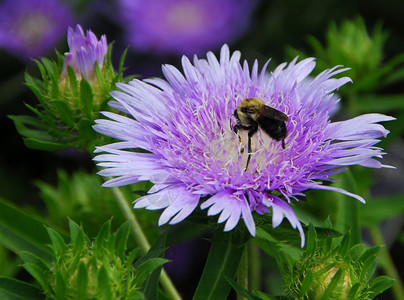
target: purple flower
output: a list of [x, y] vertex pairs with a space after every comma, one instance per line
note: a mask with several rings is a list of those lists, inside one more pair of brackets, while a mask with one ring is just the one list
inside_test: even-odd
[[96, 61], [101, 69], [102, 68], [104, 60], [107, 54], [108, 50], [107, 40], [105, 35], [102, 35], [100, 41], [91, 30], [87, 30], [87, 37], [80, 25], [76, 25], [76, 29], [71, 28], [69, 27], [67, 36], [70, 52], [65, 53], [65, 58], [63, 70], [65, 74], [69, 64], [72, 67], [76, 74], [80, 74], [84, 76], [86, 80], [91, 80], [95, 75], [94, 67]]
[[[329, 115], [339, 100], [332, 92], [351, 80], [347, 77], [336, 79], [331, 77], [347, 69], [331, 68], [312, 78], [308, 77], [316, 65], [313, 58], [281, 64], [270, 75], [266, 74], [267, 63], [259, 73], [257, 60], [250, 71], [247, 62], [240, 63], [240, 52], [236, 51], [231, 55], [227, 44], [222, 48], [219, 61], [210, 51], [205, 59], [194, 58], [193, 64], [184, 56], [182, 60], [183, 74], [171, 65], [162, 66], [166, 81], [161, 79], [133, 80], [128, 84], [120, 83], [116, 85], [123, 91], [114, 91], [110, 94], [118, 101], [110, 104], [130, 117], [108, 112], [103, 114], [112, 120], [96, 120], [95, 130], [105, 135], [117, 138], [119, 142], [99, 147], [96, 152], [109, 152], [95, 157], [101, 167], [106, 167], [99, 175], [117, 177], [105, 183], [107, 187], [121, 186], [147, 180], [155, 184], [147, 194], [136, 201], [135, 208], [164, 209], [159, 220], [159, 225], [167, 223], [174, 224], [184, 220], [199, 205], [210, 216], [220, 214], [218, 223], [226, 222], [224, 231], [232, 230], [242, 218], [250, 233], [255, 236], [256, 230], [252, 212], [265, 213], [272, 207], [272, 219], [274, 228], [286, 217], [294, 228], [298, 228], [304, 245], [304, 233], [300, 222], [288, 203], [308, 189], [319, 189], [340, 192], [364, 202], [363, 198], [342, 189], [322, 184], [332, 175], [343, 171], [340, 166], [359, 165], [375, 168], [384, 167], [379, 161], [374, 159], [382, 156], [382, 149], [374, 147], [379, 137], [386, 136], [388, 131], [376, 122], [393, 120], [394, 118], [379, 114], [368, 114], [340, 122], [330, 122]], [[261, 98], [268, 105], [288, 115], [285, 149], [280, 141], [275, 140], [260, 130], [251, 137], [251, 159], [246, 170], [246, 164], [249, 154], [246, 145], [248, 130], [241, 130], [237, 133], [232, 129], [236, 121], [233, 113], [242, 100], [251, 97]], [[145, 149], [147, 153], [136, 152], [136, 148]]]
[[243, 34], [248, 27], [253, 9], [257, 1], [245, 0], [234, 1], [230, 0], [199, 0], [195, 1], [185, 0], [151, 0], [147, 1], [133, 0], [119, 0], [119, 6], [124, 28], [127, 30], [128, 43], [138, 50], [178, 54], [199, 54], [204, 53], [208, 50], [217, 48], [224, 43], [230, 43]]
[[38, 57], [42, 55], [52, 48], [59, 39], [64, 36], [67, 27], [73, 23], [73, 18], [71, 13], [65, 5], [56, 0], [7, 0], [0, 5], [0, 47], [5, 49], [12, 54], [26, 59], [32, 57]]

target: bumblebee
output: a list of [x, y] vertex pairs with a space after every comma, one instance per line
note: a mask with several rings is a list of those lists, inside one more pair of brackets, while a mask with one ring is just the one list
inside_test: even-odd
[[288, 121], [288, 116], [285, 114], [275, 109], [264, 104], [264, 100], [257, 98], [247, 98], [242, 100], [234, 112], [234, 116], [237, 120], [237, 124], [233, 127], [233, 131], [236, 133], [240, 130], [248, 130], [248, 151], [249, 155], [247, 160], [246, 169], [247, 169], [251, 156], [251, 137], [261, 128], [264, 132], [277, 141], [282, 141], [282, 146], [285, 150], [285, 144], [284, 140], [287, 134], [287, 130], [285, 122]]

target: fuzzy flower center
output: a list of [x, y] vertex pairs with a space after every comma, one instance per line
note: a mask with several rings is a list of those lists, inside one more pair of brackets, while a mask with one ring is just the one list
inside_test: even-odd
[[[236, 134], [230, 127], [228, 123], [227, 126], [223, 126], [223, 132], [217, 135], [217, 137], [210, 145], [210, 149], [209, 150], [215, 161], [220, 164], [223, 168], [227, 168], [232, 165], [236, 166], [241, 170], [248, 171], [260, 174], [262, 170], [269, 168], [272, 165], [279, 165], [282, 160], [282, 155], [281, 151], [286, 151], [282, 149], [281, 143], [274, 140], [260, 129], [251, 137], [251, 152], [248, 151], [248, 130], [239, 130]], [[249, 159], [248, 165], [247, 167], [247, 162]]]
[[41, 14], [29, 14], [22, 19], [20, 23], [18, 23], [17, 31], [22, 40], [28, 45], [34, 46], [43, 38], [44, 34], [48, 29], [51, 24], [49, 18]]
[[200, 9], [192, 3], [180, 3], [172, 8], [167, 15], [167, 27], [171, 29], [173, 32], [184, 31], [193, 31], [203, 26], [203, 18]]

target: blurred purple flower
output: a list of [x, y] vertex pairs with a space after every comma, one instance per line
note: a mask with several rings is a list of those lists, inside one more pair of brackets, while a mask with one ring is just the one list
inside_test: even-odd
[[253, 9], [256, 5], [256, 0], [240, 0], [236, 1], [230, 0], [151, 0], [147, 1], [133, 0], [118, 0], [122, 23], [127, 32], [128, 43], [133, 46], [136, 50], [178, 54], [201, 54], [210, 49], [216, 49], [224, 43], [230, 43], [243, 34], [248, 27]]
[[5, 49], [13, 55], [27, 59], [32, 57], [36, 58], [44, 54], [54, 46], [57, 41], [65, 35], [66, 30], [73, 22], [73, 17], [67, 6], [56, 0], [7, 0], [0, 4], [0, 47]]
[[[379, 114], [368, 114], [340, 122], [330, 122], [329, 114], [339, 100], [332, 92], [351, 80], [348, 76], [337, 79], [331, 77], [347, 69], [333, 68], [325, 71], [314, 78], [307, 78], [316, 65], [313, 58], [281, 64], [269, 76], [266, 72], [268, 62], [259, 74], [257, 61], [253, 64], [251, 73], [247, 62], [240, 63], [240, 52], [235, 51], [232, 55], [226, 45], [222, 47], [219, 61], [210, 51], [205, 59], [194, 58], [193, 66], [185, 55], [181, 61], [185, 76], [172, 65], [162, 66], [167, 82], [161, 79], [133, 80], [128, 84], [121, 83], [116, 85], [123, 91], [114, 91], [110, 94], [118, 101], [111, 104], [114, 108], [126, 113], [131, 117], [109, 112], [103, 114], [112, 120], [97, 120], [94, 129], [103, 134], [116, 138], [119, 142], [99, 147], [96, 152], [109, 152], [95, 157], [101, 167], [106, 167], [99, 175], [117, 177], [108, 181], [103, 185], [110, 187], [126, 185], [147, 180], [155, 184], [147, 195], [136, 200], [135, 208], [165, 209], [159, 220], [159, 225], [167, 223], [174, 224], [184, 220], [199, 204], [203, 210], [209, 207], [208, 216], [220, 214], [218, 223], [226, 222], [224, 231], [232, 230], [242, 217], [251, 234], [255, 235], [256, 230], [252, 212], [265, 213], [271, 207], [273, 227], [277, 227], [286, 216], [293, 228], [298, 228], [304, 245], [304, 232], [296, 215], [288, 204], [307, 189], [318, 189], [340, 192], [364, 202], [363, 198], [336, 187], [323, 184], [331, 175], [344, 171], [343, 166], [358, 165], [375, 168], [384, 167], [379, 161], [374, 159], [382, 157], [382, 149], [374, 146], [388, 131], [376, 122], [393, 120], [394, 118]], [[237, 135], [231, 128], [236, 123], [233, 113], [242, 99], [253, 97], [262, 98], [268, 105], [288, 115], [286, 147], [260, 130], [252, 136], [252, 158], [246, 171], [246, 162], [249, 155], [246, 143], [248, 130], [240, 130]], [[145, 149], [147, 153], [133, 152], [139, 148]]]
[[70, 52], [65, 53], [65, 59], [63, 69], [64, 75], [66, 72], [68, 64], [72, 67], [76, 74], [82, 74], [86, 80], [90, 80], [94, 78], [95, 74], [94, 66], [96, 61], [101, 69], [102, 68], [104, 60], [107, 54], [108, 50], [107, 40], [105, 35], [101, 36], [100, 41], [91, 30], [87, 30], [87, 36], [80, 25], [76, 25], [76, 29], [70, 28], [69, 26], [67, 37]]

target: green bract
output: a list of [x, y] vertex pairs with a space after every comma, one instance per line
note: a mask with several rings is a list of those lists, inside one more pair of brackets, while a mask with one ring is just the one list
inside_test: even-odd
[[36, 96], [40, 103], [39, 107], [35, 107], [25, 104], [36, 116], [10, 116], [19, 132], [24, 138], [24, 142], [27, 147], [43, 150], [55, 151], [72, 147], [93, 151], [96, 138], [101, 138], [92, 130], [93, 120], [99, 117], [100, 110], [108, 110], [107, 102], [111, 99], [109, 94], [115, 87], [115, 83], [125, 81], [122, 76], [123, 70], [123, 63], [126, 51], [122, 55], [118, 71], [114, 71], [111, 60], [111, 44], [101, 69], [96, 62], [94, 66], [95, 78], [89, 82], [80, 74], [76, 74], [69, 65], [65, 75], [63, 71], [64, 56], [57, 53], [57, 61], [52, 61], [46, 58], [35, 61], [41, 74], [42, 79], [37, 79], [26, 73], [25, 78], [26, 84]]
[[373, 299], [379, 294], [392, 286], [393, 280], [386, 276], [373, 277], [376, 267], [376, 259], [378, 250], [382, 246], [377, 246], [369, 248], [362, 244], [351, 245], [350, 234], [345, 235], [341, 242], [336, 246], [332, 248], [331, 238], [319, 241], [314, 226], [309, 226], [307, 247], [303, 254], [302, 259], [295, 261], [290, 267], [289, 273], [285, 281], [287, 294], [291, 295], [300, 299], [341, 299], [362, 300]]
[[24, 262], [23, 266], [38, 282], [47, 298], [52, 299], [144, 299], [144, 295], [141, 290], [143, 283], [148, 279], [152, 272], [168, 261], [161, 258], [140, 258], [134, 263], [140, 249], [135, 249], [126, 256], [126, 244], [129, 234], [129, 222], [124, 223], [114, 234], [110, 234], [111, 222], [105, 223], [94, 240], [90, 240], [85, 234], [82, 228], [70, 220], [70, 244], [66, 243], [60, 234], [51, 228], [47, 228], [51, 243], [50, 247], [53, 253], [53, 261], [49, 264], [30, 252], [21, 252], [20, 256]]

